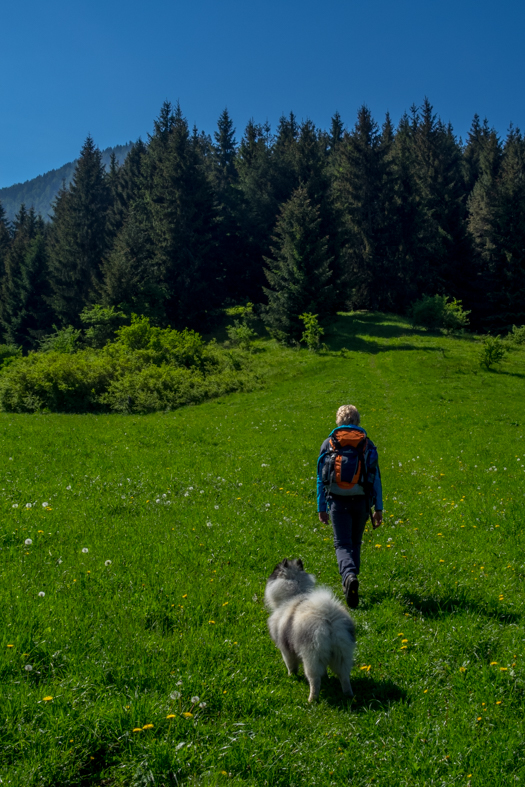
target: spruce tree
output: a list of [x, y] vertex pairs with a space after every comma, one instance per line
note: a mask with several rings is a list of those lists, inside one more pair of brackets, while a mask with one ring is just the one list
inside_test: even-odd
[[149, 181], [146, 195], [150, 213], [151, 236], [154, 250], [152, 263], [159, 276], [158, 283], [166, 289], [165, 320], [177, 328], [202, 326], [217, 303], [217, 270], [213, 247], [215, 220], [212, 190], [197, 150], [190, 136], [187, 123], [178, 106], [173, 114], [167, 105], [163, 105], [159, 119], [155, 125], [155, 132], [150, 141], [146, 166]]
[[340, 150], [334, 188], [336, 199], [343, 216], [343, 239], [344, 247], [342, 253], [348, 297], [352, 306], [360, 308], [378, 308], [382, 299], [382, 281], [385, 256], [385, 193], [383, 189], [388, 166], [385, 150], [377, 124], [366, 106], [362, 106], [358, 112], [357, 122], [352, 132], [346, 136]]
[[5, 340], [9, 343], [23, 346], [26, 350], [32, 348], [43, 331], [49, 327], [51, 315], [46, 300], [49, 276], [46, 257], [45, 226], [41, 218], [36, 216], [33, 207], [28, 212], [23, 204], [14, 221], [14, 236], [5, 258], [5, 274], [1, 285], [0, 318]]
[[221, 281], [222, 289], [221, 299], [226, 296], [234, 300], [242, 300], [243, 296], [249, 295], [249, 282], [246, 275], [247, 261], [247, 246], [240, 228], [241, 194], [238, 184], [239, 176], [235, 165], [237, 146], [235, 138], [235, 128], [226, 108], [219, 117], [217, 129], [214, 135], [213, 156], [213, 166], [211, 174], [216, 206], [216, 252], [217, 274]]
[[268, 267], [264, 271], [271, 287], [263, 289], [269, 301], [264, 314], [264, 320], [271, 334], [280, 341], [299, 340], [304, 330], [300, 315], [306, 312], [319, 315], [320, 321], [325, 321], [333, 313], [334, 295], [331, 285], [332, 273], [327, 241], [320, 233], [321, 221], [318, 207], [312, 204], [305, 186], [299, 186], [281, 209], [273, 238], [272, 256], [265, 259]]
[[165, 303], [169, 294], [167, 288], [162, 282], [162, 271], [155, 265], [151, 225], [151, 216], [145, 199], [137, 199], [130, 207], [112, 250], [103, 264], [102, 269], [101, 300], [104, 305], [117, 307], [128, 314], [134, 313], [147, 315], [153, 322], [158, 323], [165, 319]]
[[522, 325], [525, 321], [525, 142], [520, 132], [511, 127], [504, 146], [502, 161], [495, 143], [486, 145], [480, 157], [481, 174], [469, 200], [469, 228], [473, 238], [478, 276], [474, 285], [480, 297], [480, 303], [476, 311], [477, 324], [482, 328], [500, 332], [509, 330], [513, 324]]
[[274, 228], [279, 207], [276, 194], [271, 134], [269, 125], [261, 126], [249, 120], [240, 144], [236, 160], [236, 166], [238, 173], [238, 186], [240, 194], [240, 222], [245, 258], [245, 267], [243, 277], [243, 287], [250, 300], [259, 301], [266, 279], [263, 272], [263, 257], [269, 253], [271, 235]]
[[424, 244], [425, 253], [422, 273], [427, 282], [427, 292], [442, 292], [464, 300], [468, 293], [469, 283], [473, 274], [471, 267], [471, 252], [466, 232], [466, 193], [462, 169], [461, 150], [450, 125], [446, 126], [435, 114], [429, 101], [426, 97], [420, 112], [413, 112], [413, 139], [415, 158], [415, 174], [419, 196], [421, 216], [427, 231]]
[[79, 315], [83, 308], [96, 300], [101, 264], [108, 248], [107, 227], [107, 216], [110, 203], [110, 193], [99, 150], [89, 135], [83, 146], [75, 168], [72, 182], [68, 189], [63, 188], [54, 202], [54, 213], [51, 233], [49, 262], [52, 292], [51, 305], [62, 324], [80, 325]]

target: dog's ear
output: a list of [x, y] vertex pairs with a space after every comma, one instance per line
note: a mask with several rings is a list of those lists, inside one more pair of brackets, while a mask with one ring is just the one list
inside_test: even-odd
[[296, 560], [296, 563], [300, 570], [304, 570], [304, 566], [302, 561], [300, 558]]
[[281, 562], [282, 567], [287, 568], [289, 564], [289, 562], [287, 558], [286, 558]]

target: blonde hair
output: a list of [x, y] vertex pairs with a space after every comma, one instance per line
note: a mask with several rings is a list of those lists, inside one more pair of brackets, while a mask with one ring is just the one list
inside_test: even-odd
[[336, 425], [338, 426], [351, 424], [352, 425], [359, 425], [360, 421], [360, 415], [357, 409], [354, 405], [343, 405], [337, 410], [336, 417]]

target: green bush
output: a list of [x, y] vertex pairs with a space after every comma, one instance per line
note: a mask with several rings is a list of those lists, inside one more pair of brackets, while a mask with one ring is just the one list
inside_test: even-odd
[[7, 367], [11, 363], [22, 355], [22, 348], [16, 345], [12, 344], [0, 344], [0, 371]]
[[495, 365], [502, 361], [507, 351], [502, 342], [500, 336], [486, 336], [483, 342], [483, 346], [480, 353], [480, 364], [489, 370]]
[[59, 328], [53, 324], [53, 333], [44, 336], [39, 342], [39, 351], [44, 352], [75, 353], [80, 348], [82, 331], [77, 329], [70, 325], [63, 328]]
[[301, 342], [305, 343], [310, 351], [315, 352], [319, 350], [321, 343], [321, 338], [324, 334], [324, 330], [318, 320], [318, 315], [305, 312], [298, 317], [303, 322], [305, 329], [301, 337]]
[[520, 345], [525, 344], [525, 325], [519, 326], [513, 325], [512, 329], [506, 337], [505, 341], [512, 345]]
[[171, 409], [236, 390], [247, 390], [258, 383], [244, 372], [245, 357], [237, 351], [224, 351], [213, 342], [206, 345], [199, 334], [192, 331], [179, 331], [152, 327], [147, 318], [134, 316], [131, 325], [118, 328], [115, 341], [107, 343], [102, 349], [86, 349], [75, 352], [61, 352], [54, 350], [31, 353], [26, 358], [16, 357], [0, 378], [0, 409], [12, 412], [33, 412], [41, 410], [60, 412], [117, 411], [122, 412], [148, 412]]
[[129, 319], [124, 312], [116, 310], [114, 306], [106, 307], [97, 304], [91, 308], [85, 308], [80, 314], [80, 318], [85, 327], [84, 340], [87, 345], [94, 348], [102, 348], [110, 341], [114, 339], [117, 330]]
[[410, 311], [410, 316], [414, 325], [432, 330], [443, 330], [446, 332], [452, 332], [461, 330], [468, 326], [469, 321], [468, 316], [471, 312], [463, 310], [461, 301], [455, 299], [449, 300], [448, 296], [442, 295], [436, 295], [432, 296], [424, 296], [420, 299], [412, 304]]
[[252, 302], [244, 306], [236, 306], [225, 309], [225, 313], [231, 317], [237, 317], [240, 319], [235, 319], [233, 325], [229, 325], [226, 329], [230, 342], [234, 346], [239, 347], [245, 350], [249, 350], [257, 334], [249, 324], [255, 319]]

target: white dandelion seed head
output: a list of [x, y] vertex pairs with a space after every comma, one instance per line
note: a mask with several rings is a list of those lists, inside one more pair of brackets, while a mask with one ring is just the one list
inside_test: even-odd
[[13, 461], [13, 457], [9, 457], [9, 461]]
[[66, 486], [66, 490], [71, 490], [72, 486], [71, 488], [71, 485], [67, 485], [69, 486]]
[[26, 503], [26, 506], [25, 504], [26, 509], [28, 509], [32, 508], [32, 504], [30, 503]]
[[214, 507], [216, 511], [217, 510], [219, 509], [219, 505], [215, 505]]
[[204, 708], [208, 705], [207, 704], [206, 702], [201, 702], [200, 704], [199, 702], [199, 707], [203, 709]]
[[200, 490], [200, 494], [204, 494], [204, 490]]
[[184, 495], [185, 497], [189, 496], [189, 492], [185, 492]]
[[111, 565], [112, 563], [112, 561], [108, 559], [108, 560], [105, 561], [104, 565], [107, 567]]
[[24, 669], [29, 672], [32, 671], [33, 668], [32, 665], [28, 664], [26, 665], [25, 665]]
[[182, 686], [182, 680], [178, 680], [180, 681], [177, 681], [176, 685], [178, 686]]
[[160, 498], [157, 498], [155, 502], [158, 504], [159, 502], [160, 504]]
[[24, 541], [25, 545], [28, 546], [32, 545], [32, 539], [29, 538]]
[[62, 564], [63, 561], [60, 557], [57, 562], [59, 565]]
[[181, 693], [178, 691], [173, 691], [172, 693], [171, 691], [170, 697], [171, 699], [176, 700], [180, 698], [181, 697]]
[[194, 487], [193, 489], [193, 486], [189, 486], [188, 489], [189, 491], [193, 491]]
[[44, 591], [40, 591], [38, 594], [38, 596], [42, 598], [45, 597], [45, 593]]
[[166, 499], [167, 495], [164, 493], [162, 496], [163, 499]]
[[85, 547], [81, 550], [83, 554], [88, 553], [89, 550], [87, 550], [89, 549]]
[[200, 699], [198, 696], [194, 696], [192, 697], [191, 698], [191, 703], [194, 704], [199, 703]]
[[49, 505], [49, 503], [47, 502], [43, 502], [42, 505], [42, 507], [48, 507]]
[[16, 503], [14, 504], [12, 504], [12, 508], [16, 508], [14, 509], [18, 508], [18, 504]]

